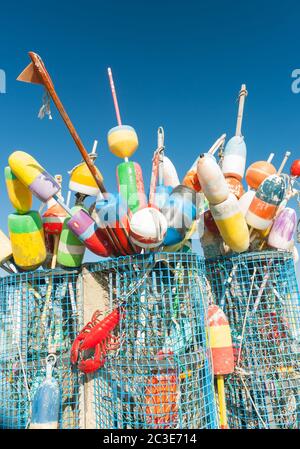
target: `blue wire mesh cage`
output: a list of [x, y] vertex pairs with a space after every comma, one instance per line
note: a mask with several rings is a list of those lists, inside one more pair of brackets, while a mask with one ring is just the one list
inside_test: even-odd
[[300, 371], [299, 367], [300, 355], [300, 312], [299, 295], [292, 253], [276, 251], [263, 252], [229, 256], [206, 260], [207, 275], [211, 286], [212, 300], [222, 307], [230, 322], [235, 354], [235, 373], [226, 377], [225, 383], [229, 428], [271, 428], [294, 429], [300, 427]]
[[[105, 429], [122, 429], [213, 428], [217, 427], [210, 353], [207, 346], [205, 297], [206, 293], [204, 261], [195, 255], [179, 253], [150, 253], [150, 254], [114, 259], [87, 266], [87, 272], [94, 277], [103, 289], [94, 306], [102, 311], [104, 316], [120, 305], [121, 318], [114, 332], [114, 348], [107, 352], [105, 364], [93, 375], [94, 389], [94, 410], [96, 418], [95, 427]], [[100, 304], [100, 296], [106, 300]]]
[[77, 333], [81, 314], [79, 296], [77, 274], [60, 271], [45, 272], [38, 271], [31, 273], [26, 273], [0, 278], [0, 428], [26, 428], [30, 421], [32, 399], [38, 387], [45, 377], [46, 371], [46, 359], [49, 353], [56, 353], [57, 359], [53, 374], [61, 387], [61, 398], [59, 424], [59, 428], [79, 428], [79, 386], [77, 369], [72, 371], [70, 364], [70, 347]]

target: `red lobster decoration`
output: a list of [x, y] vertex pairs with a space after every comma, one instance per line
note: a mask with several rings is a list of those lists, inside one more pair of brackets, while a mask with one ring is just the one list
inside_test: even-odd
[[103, 314], [98, 310], [95, 311], [90, 322], [87, 323], [80, 332], [74, 341], [71, 350], [71, 363], [76, 364], [80, 354], [85, 351], [95, 348], [94, 357], [86, 359], [81, 358], [81, 359], [78, 365], [79, 370], [87, 374], [95, 371], [102, 367], [106, 361], [107, 352], [118, 348], [120, 344], [119, 337], [113, 336], [112, 332], [121, 319], [120, 308], [117, 308], [100, 321], [99, 317]]

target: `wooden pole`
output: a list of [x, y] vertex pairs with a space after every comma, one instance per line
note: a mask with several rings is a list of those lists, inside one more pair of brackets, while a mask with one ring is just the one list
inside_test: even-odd
[[[34, 83], [41, 84], [45, 87], [55, 104], [73, 139], [92, 175], [101, 193], [105, 194], [107, 191], [98, 172], [97, 171], [93, 161], [90, 157], [74, 127], [57, 94], [50, 76], [42, 60], [39, 55], [33, 52], [28, 52], [32, 62], [19, 76], [16, 80]], [[107, 236], [116, 252], [119, 253], [124, 254], [124, 249], [120, 243], [113, 229], [106, 227], [105, 229]], [[127, 231], [123, 227], [123, 231], [133, 250], [134, 248], [130, 241]]]
[[[83, 320], [84, 324], [90, 321], [91, 317], [96, 310], [99, 310], [105, 314], [109, 311], [109, 295], [106, 275], [99, 272], [91, 273], [85, 266], [82, 271], [80, 284], [82, 289], [83, 303]], [[85, 375], [85, 381], [81, 391], [81, 400], [80, 398], [81, 408], [80, 412], [81, 420], [81, 427], [88, 429], [96, 429], [96, 418], [94, 406], [95, 402], [95, 377], [93, 372], [89, 374]], [[101, 408], [102, 404], [99, 397], [99, 402], [98, 407]]]

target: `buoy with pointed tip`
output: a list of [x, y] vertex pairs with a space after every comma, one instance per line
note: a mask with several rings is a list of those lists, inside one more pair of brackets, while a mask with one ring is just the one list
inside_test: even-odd
[[236, 128], [235, 136], [230, 139], [227, 143], [225, 147], [222, 163], [222, 170], [225, 176], [229, 176], [234, 177], [241, 181], [244, 175], [245, 170], [246, 158], [247, 153], [246, 146], [242, 132], [242, 124], [244, 108], [245, 98], [248, 93], [246, 89], [246, 85], [242, 84], [239, 94], [238, 101], [238, 110]]
[[[201, 192], [201, 186], [197, 172], [197, 168], [199, 159], [200, 157], [198, 156], [191, 167], [185, 175], [182, 184], [192, 189], [197, 192]], [[214, 143], [208, 151], [207, 153], [203, 153], [205, 156], [209, 154], [213, 157], [213, 156], [219, 148], [223, 146], [226, 138], [226, 134], [222, 134]]]
[[222, 171], [226, 178], [227, 176], [234, 177], [241, 181], [244, 175], [245, 169], [247, 149], [246, 151], [246, 145], [242, 136], [233, 136], [227, 143], [225, 147], [223, 160], [222, 163]]
[[227, 199], [229, 195], [229, 189], [224, 176], [221, 170], [214, 157], [209, 154], [201, 154], [198, 161], [197, 166], [197, 173], [200, 185], [201, 185], [202, 191], [209, 202], [212, 205], [221, 203]]

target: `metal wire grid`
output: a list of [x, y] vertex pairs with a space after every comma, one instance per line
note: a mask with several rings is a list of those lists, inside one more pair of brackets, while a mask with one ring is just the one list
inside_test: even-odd
[[207, 428], [217, 428], [210, 353], [207, 347], [204, 269], [204, 262], [195, 255], [186, 253], [150, 253], [150, 254], [119, 258], [88, 265], [89, 271], [106, 273], [107, 282], [106, 287], [111, 311], [126, 299], [123, 316], [115, 332], [120, 339], [120, 344], [116, 350], [109, 352], [106, 363], [95, 375], [95, 407], [97, 428], [123, 429]]
[[49, 353], [56, 353], [57, 360], [53, 373], [59, 383], [61, 390], [61, 398], [59, 424], [59, 428], [79, 428], [79, 386], [77, 370], [72, 371], [70, 364], [70, 346], [78, 331], [78, 318], [81, 314], [79, 296], [76, 289], [77, 273], [57, 271], [49, 272], [39, 271], [8, 276], [0, 279], [0, 428], [26, 428], [30, 422], [31, 410], [31, 402], [37, 388], [45, 377], [46, 358]]
[[300, 315], [299, 294], [292, 254], [287, 252], [271, 251], [238, 255], [207, 260], [206, 265], [208, 278], [211, 284], [212, 295], [216, 303], [222, 307], [230, 322], [235, 353], [235, 372], [226, 378], [226, 390], [229, 426], [233, 428], [300, 428], [300, 372], [299, 368], [300, 354], [299, 338], [300, 328]]

